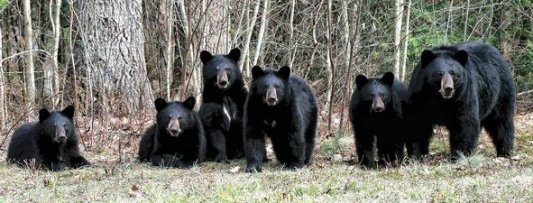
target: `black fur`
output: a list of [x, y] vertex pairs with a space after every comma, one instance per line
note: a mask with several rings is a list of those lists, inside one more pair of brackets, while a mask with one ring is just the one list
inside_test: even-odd
[[11, 141], [8, 148], [7, 161], [22, 166], [26, 166], [34, 161], [37, 167], [44, 167], [52, 171], [62, 170], [66, 167], [77, 168], [91, 164], [82, 156], [78, 146], [78, 139], [75, 126], [73, 122], [74, 110], [74, 106], [68, 106], [63, 110], [50, 112], [44, 108], [39, 111], [39, 122], [25, 123], [17, 129], [12, 136]]
[[150, 162], [155, 166], [184, 168], [191, 167], [194, 163], [199, 163], [204, 160], [206, 149], [206, 144], [203, 126], [198, 115], [193, 110], [195, 102], [195, 97], [190, 97], [183, 102], [167, 102], [160, 98], [156, 99], [155, 104], [157, 111], [157, 123], [151, 126], [144, 132], [140, 142], [138, 157], [141, 162]]
[[[203, 77], [204, 83], [203, 98], [199, 113], [201, 119], [205, 128], [208, 145], [207, 152], [207, 159], [219, 162], [225, 162], [229, 159], [242, 158], [244, 155], [243, 147], [242, 122], [243, 108], [247, 92], [240, 70], [237, 63], [240, 57], [240, 53], [239, 49], [235, 48], [227, 55], [213, 55], [206, 51], [202, 51], [200, 57], [204, 66]], [[220, 87], [218, 76], [223, 73], [227, 78], [227, 83], [226, 87]]]
[[[491, 137], [496, 148], [497, 156], [508, 157], [512, 155], [514, 144], [514, 126], [513, 119], [514, 115], [516, 94], [509, 65], [499, 51], [493, 46], [480, 42], [472, 42], [451, 46], [445, 46], [427, 50], [422, 53], [420, 61], [414, 71], [409, 88], [410, 112], [411, 116], [410, 120], [413, 131], [408, 144], [408, 154], [417, 157], [428, 154], [433, 125], [444, 125], [450, 132], [450, 142], [452, 159], [455, 160], [461, 157], [470, 155], [477, 146], [481, 127], [485, 128]], [[448, 74], [453, 80], [452, 96], [446, 100], [440, 91], [443, 79]]]
[[[362, 75], [357, 76], [356, 81], [357, 89], [352, 95], [349, 112], [355, 139], [357, 155], [359, 159], [359, 163], [365, 167], [372, 168], [376, 166], [374, 160], [374, 140], [376, 139], [380, 166], [389, 163], [395, 164], [397, 160], [402, 161], [404, 155], [403, 151], [405, 132], [403, 113], [403, 109], [407, 102], [407, 88], [399, 81], [394, 80], [394, 76], [390, 71], [379, 78], [372, 78], [368, 79]], [[380, 103], [379, 107], [376, 103]]]
[[[264, 70], [257, 66], [252, 69], [253, 79], [248, 97], [245, 104], [244, 117], [245, 150], [247, 159], [247, 172], [262, 171], [262, 164], [265, 158], [265, 134], [269, 136], [272, 142], [274, 150], [277, 160], [287, 168], [299, 168], [311, 161], [315, 143], [318, 106], [312, 90], [306, 82], [299, 76], [295, 74], [291, 74], [290, 68], [286, 67], [281, 68], [278, 72], [271, 70]], [[270, 89], [277, 100], [272, 103], [268, 104], [268, 91]]]

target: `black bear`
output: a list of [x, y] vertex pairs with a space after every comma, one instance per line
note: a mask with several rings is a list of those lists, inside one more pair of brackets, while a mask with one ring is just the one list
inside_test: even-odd
[[51, 112], [46, 109], [39, 110], [39, 121], [24, 124], [14, 131], [8, 148], [7, 161], [21, 166], [25, 166], [33, 163], [38, 167], [43, 167], [55, 171], [62, 170], [66, 167], [77, 168], [91, 164], [82, 156], [78, 146], [78, 137], [76, 134], [76, 128], [73, 119], [75, 110], [73, 106], [69, 106], [61, 111], [55, 111]]
[[265, 70], [255, 65], [252, 69], [252, 76], [253, 78], [249, 94], [246, 101], [244, 113], [244, 123], [245, 149], [247, 161], [246, 172], [261, 171], [263, 162], [266, 158], [265, 147], [265, 134], [270, 137], [277, 160], [285, 167], [290, 169], [299, 168], [310, 162], [315, 143], [318, 107], [313, 91], [303, 78], [291, 72], [290, 68], [285, 66], [276, 71], [272, 70]]
[[456, 160], [462, 156], [469, 156], [477, 146], [481, 127], [484, 127], [492, 139], [496, 149], [497, 156], [508, 157], [512, 155], [514, 142], [514, 125], [513, 120], [515, 105], [516, 94], [509, 65], [499, 51], [493, 46], [480, 42], [471, 42], [450, 46], [444, 46], [422, 51], [420, 60], [413, 73], [409, 87], [409, 96], [412, 131], [408, 147], [408, 154], [417, 157], [428, 154], [430, 140], [433, 130], [433, 125], [444, 125], [449, 131], [452, 160]]
[[393, 73], [387, 72], [380, 78], [368, 78], [362, 75], [356, 76], [356, 83], [357, 89], [352, 95], [349, 112], [356, 144], [356, 149], [360, 164], [368, 168], [375, 168], [374, 155], [374, 138], [377, 143], [378, 156], [380, 165], [384, 165], [389, 163], [394, 164], [397, 160], [402, 161], [404, 155], [403, 151], [405, 132], [403, 113], [403, 109], [407, 102], [407, 89], [405, 85], [394, 79]]
[[200, 55], [201, 60], [204, 66], [203, 73], [203, 98], [199, 113], [205, 129], [208, 143], [207, 154], [207, 159], [219, 162], [225, 162], [229, 159], [241, 158], [244, 156], [243, 145], [242, 125], [243, 107], [246, 99], [247, 91], [242, 75], [237, 63], [240, 57], [240, 50], [236, 48], [230, 51], [228, 55], [213, 55], [207, 51], [202, 51]]
[[163, 98], [158, 98], [154, 101], [157, 112], [156, 119], [156, 123], [148, 128], [143, 134], [139, 146], [139, 150], [138, 157], [141, 162], [150, 162], [155, 166], [183, 168], [191, 167], [193, 164], [201, 162], [205, 158], [206, 148], [206, 144], [203, 126], [199, 117], [193, 110], [196, 101], [194, 97], [189, 97], [183, 102], [166, 102]]

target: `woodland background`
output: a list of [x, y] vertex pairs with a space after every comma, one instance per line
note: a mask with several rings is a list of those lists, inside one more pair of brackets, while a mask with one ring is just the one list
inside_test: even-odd
[[242, 53], [240, 65], [246, 81], [250, 81], [250, 68], [254, 65], [277, 67], [289, 65], [312, 85], [320, 101], [322, 136], [347, 129], [347, 109], [356, 74], [375, 75], [392, 70], [400, 80], [407, 82], [422, 50], [435, 46], [477, 40], [489, 42], [500, 49], [511, 65], [518, 91], [519, 112], [530, 112], [533, 107], [533, 4], [532, 0], [474, 1], [422, 1], [398, 0], [372, 1], [358, 0], [344, 1], [322, 0], [261, 1], [241, 0], [203, 0], [195, 1], [173, 0], [0, 0], [0, 60], [0, 127], [6, 135], [23, 121], [32, 120], [39, 108], [60, 108], [73, 103], [78, 111], [78, 125], [86, 129], [81, 134], [85, 141], [98, 135], [102, 138], [115, 136], [116, 128], [137, 128], [132, 132], [125, 133], [136, 137], [152, 116], [154, 98], [181, 99], [189, 95], [201, 96], [202, 83], [199, 53], [203, 49], [215, 53], [227, 53], [231, 48], [238, 47]]

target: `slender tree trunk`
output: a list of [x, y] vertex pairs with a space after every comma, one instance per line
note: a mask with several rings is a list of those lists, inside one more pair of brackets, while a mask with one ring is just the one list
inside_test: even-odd
[[241, 58], [240, 67], [241, 67], [243, 71], [242, 71], [246, 78], [250, 78], [250, 70], [249, 72], [250, 66], [250, 59], [249, 48], [252, 36], [256, 22], [257, 17], [260, 5], [261, 5], [261, 1], [257, 0], [255, 5], [253, 15], [250, 19], [250, 23], [248, 27], [248, 30], [245, 45], [243, 49], [243, 53]]
[[404, 82], [405, 80], [406, 72], [407, 60], [408, 50], [409, 42], [408, 44], [410, 33], [410, 19], [411, 5], [412, 1], [410, 0], [406, 0], [408, 1], [407, 8], [407, 12], [405, 30], [404, 46], [403, 55], [402, 66], [401, 81]]
[[328, 86], [326, 94], [327, 95], [326, 104], [328, 112], [328, 133], [331, 132], [331, 128], [332, 106], [332, 102], [334, 83], [333, 78], [334, 68], [332, 63], [331, 50], [331, 33], [332, 25], [331, 27], [332, 19], [332, 0], [328, 0], [327, 2], [327, 6], [326, 33], [326, 61], [325, 61], [327, 72], [327, 82]]
[[57, 105], [59, 101], [59, 95], [54, 95], [54, 91], [58, 94], [60, 86], [58, 55], [61, 29], [60, 20], [60, 16], [62, 0], [57, 0], [54, 8], [54, 12], [52, 12], [52, 4], [53, 0], [50, 0], [50, 11], [51, 23], [54, 35], [53, 43], [52, 56], [52, 60], [53, 64], [52, 68], [53, 82], [53, 87], [51, 92], [53, 100], [52, 101], [53, 106]]
[[[290, 49], [288, 50], [296, 50], [296, 44], [294, 41], [294, 15], [296, 0], [292, 0], [291, 3], [290, 9], [289, 30], [289, 43]], [[291, 51], [287, 52], [290, 54], [289, 57], [289, 67], [293, 67], [294, 57], [295, 59], [294, 55], [296, 51], [294, 51], [294, 54], [291, 54]]]
[[144, 37], [143, 33], [141, 0], [117, 0], [111, 1], [101, 0], [78, 2], [79, 25], [80, 41], [78, 45], [82, 46], [83, 54], [76, 57], [83, 57], [83, 63], [77, 68], [85, 74], [85, 83], [93, 86], [97, 96], [99, 109], [104, 113], [117, 112], [132, 113], [142, 108], [151, 106], [153, 100], [152, 89], [147, 77], [144, 54]]
[[174, 1], [170, 0], [168, 2], [167, 0], [168, 6], [168, 22], [167, 27], [168, 25], [167, 34], [167, 39], [166, 60], [167, 58], [166, 65], [166, 89], [167, 95], [166, 95], [168, 100], [172, 99], [171, 94], [171, 86], [173, 78], [172, 76], [173, 74], [173, 68], [174, 64], [173, 62], [174, 54], [173, 49], [174, 51], [174, 47], [172, 43], [173, 29], [174, 20], [173, 17], [173, 13]]
[[395, 17], [395, 25], [394, 44], [395, 54], [394, 73], [397, 78], [401, 77], [400, 76], [400, 72], [401, 54], [401, 50], [400, 52], [401, 46], [400, 47], [401, 39], [402, 22], [403, 18], [403, 0], [396, 0], [395, 6], [396, 10]]
[[[352, 56], [351, 52], [353, 48], [351, 45], [350, 28], [350, 19], [348, 16], [348, 2], [344, 1], [343, 0], [341, 7], [342, 18], [343, 28], [343, 44], [345, 45], [344, 50], [345, 55], [344, 62], [344, 69], [346, 70], [345, 79], [345, 84], [349, 83], [350, 79], [351, 69], [351, 64]], [[342, 130], [343, 123], [344, 119], [345, 99], [349, 93], [349, 85], [346, 85], [343, 92], [342, 91], [341, 104], [341, 116], [339, 126], [339, 130]]]
[[25, 69], [25, 73], [26, 101], [29, 108], [33, 107], [35, 104], [35, 100], [36, 90], [34, 74], [33, 51], [33, 32], [31, 18], [31, 9], [30, 0], [23, 0], [22, 5], [23, 3], [23, 15], [24, 33], [24, 42], [27, 53], [25, 59], [26, 65]]
[[267, 20], [266, 16], [268, 12], [268, 7], [269, 1], [267, 0], [265, 0], [263, 6], [260, 29], [258, 36], [258, 43], [257, 41], [256, 51], [252, 65], [257, 65], [257, 62], [261, 53], [262, 44], [264, 39], [264, 35], [267, 25]]
[[5, 82], [4, 78], [3, 61], [2, 53], [3, 53], [3, 45], [2, 41], [3, 41], [2, 27], [0, 27], [0, 130], [4, 129], [6, 121], [5, 98], [4, 96], [5, 92]]

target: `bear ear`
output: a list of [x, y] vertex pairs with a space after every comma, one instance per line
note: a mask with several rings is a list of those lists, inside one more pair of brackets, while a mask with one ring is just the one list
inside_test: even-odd
[[195, 97], [193, 96], [191, 96], [187, 98], [183, 103], [185, 107], [191, 110], [194, 108], [196, 101]]
[[50, 113], [47, 109], [41, 109], [39, 112], [39, 122], [43, 122], [45, 120], [49, 117], [50, 117], [51, 114]]
[[62, 110], [61, 114], [65, 115], [67, 117], [72, 119], [74, 116], [75, 110], [74, 106], [70, 105], [68, 106]]
[[459, 62], [460, 64], [464, 66], [467, 63], [468, 59], [468, 52], [464, 50], [460, 50], [456, 52], [453, 56], [453, 58]]
[[227, 56], [234, 61], [237, 62], [239, 61], [241, 53], [239, 49], [237, 48], [235, 48], [231, 50]]
[[437, 57], [435, 55], [431, 50], [424, 50], [421, 55], [421, 64], [423, 69], [426, 66]]
[[210, 52], [203, 50], [205, 51], [201, 51], [200, 56], [200, 60], [201, 58], [202, 63], [206, 64], [208, 62], [213, 58], [213, 56]]
[[252, 69], [252, 77], [253, 79], [257, 79], [262, 76], [264, 75], [264, 71], [261, 67], [257, 66], [254, 66]]
[[364, 85], [368, 83], [368, 80], [366, 76], [362, 75], [358, 75], [356, 78], [356, 85], [358, 90], [360, 90]]
[[154, 102], [156, 109], [158, 112], [162, 110], [162, 109], [166, 107], [167, 103], [165, 100], [166, 99], [158, 98], [154, 101]]
[[382, 76], [381, 81], [381, 82], [389, 86], [392, 86], [394, 82], [395, 77], [393, 73], [391, 72], [387, 72]]
[[284, 66], [278, 70], [278, 73], [283, 79], [288, 80], [290, 76], [291, 70], [288, 66]]

